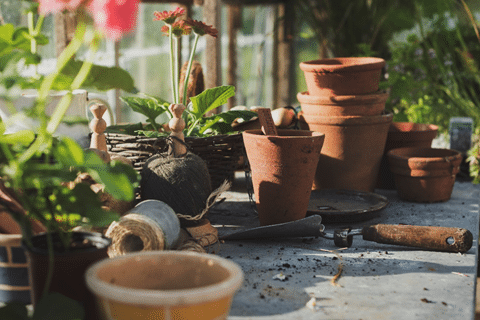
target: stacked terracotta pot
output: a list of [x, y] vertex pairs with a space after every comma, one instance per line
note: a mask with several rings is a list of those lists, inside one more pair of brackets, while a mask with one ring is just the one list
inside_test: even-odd
[[338, 58], [317, 60], [300, 63], [300, 68], [304, 71], [308, 92], [298, 93], [297, 98], [301, 105], [302, 112], [300, 119], [301, 128], [324, 133], [325, 139], [316, 172], [313, 189], [342, 189], [364, 191], [373, 191], [375, 187], [389, 127], [392, 121], [393, 114], [384, 111], [388, 94], [379, 90], [379, 85], [382, 67], [386, 64], [382, 58], [359, 57], [361, 58]]

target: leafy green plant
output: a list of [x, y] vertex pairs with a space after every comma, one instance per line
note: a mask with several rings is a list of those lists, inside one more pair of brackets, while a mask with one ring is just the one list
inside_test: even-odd
[[[480, 89], [479, 63], [480, 59], [480, 40], [476, 34], [475, 28], [456, 19], [450, 15], [439, 15], [432, 23], [430, 30], [421, 30], [420, 35], [411, 34], [404, 43], [393, 43], [392, 48], [392, 57], [387, 63], [387, 70], [388, 80], [384, 85], [390, 89], [390, 97], [386, 108], [394, 112], [394, 121], [407, 121], [437, 124], [442, 132], [447, 132], [451, 117], [465, 116], [473, 118], [476, 124], [480, 123], [480, 99], [477, 94]], [[453, 27], [448, 26], [453, 20], [457, 24]]]
[[[241, 119], [247, 121], [256, 116], [257, 112], [249, 111], [231, 110], [207, 116], [207, 114], [226, 103], [228, 99], [235, 94], [235, 88], [232, 86], [222, 86], [206, 90], [196, 96], [190, 98], [190, 102], [187, 107], [183, 115], [186, 123], [185, 136], [195, 136], [202, 137], [212, 135], [235, 133], [232, 123], [237, 119]], [[159, 98], [153, 97], [122, 97], [122, 100], [133, 110], [146, 116], [147, 125], [135, 124], [108, 127], [106, 132], [118, 132], [130, 134], [140, 134], [149, 137], [160, 137], [168, 135], [168, 131], [164, 130], [167, 123], [158, 124], [156, 120], [161, 114], [166, 114], [169, 120], [173, 117], [168, 109], [169, 103]]]

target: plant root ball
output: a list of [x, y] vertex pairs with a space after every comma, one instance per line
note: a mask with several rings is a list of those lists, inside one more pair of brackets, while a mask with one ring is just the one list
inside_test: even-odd
[[141, 174], [141, 179], [140, 194], [142, 200], [153, 199], [165, 202], [178, 214], [190, 216], [194, 217], [200, 214], [206, 207], [206, 203], [208, 198], [212, 192], [211, 181], [207, 166], [203, 159], [189, 151], [185, 156], [177, 158], [170, 156], [165, 153], [155, 155], [149, 158], [144, 165]]

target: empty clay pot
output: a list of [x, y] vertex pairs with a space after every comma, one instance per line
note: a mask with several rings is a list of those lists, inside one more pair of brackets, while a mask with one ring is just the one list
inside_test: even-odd
[[433, 140], [436, 136], [438, 131], [438, 126], [431, 124], [423, 124], [407, 122], [392, 122], [388, 132], [384, 155], [380, 166], [379, 175], [376, 187], [382, 189], [395, 189], [394, 179], [388, 165], [387, 154], [388, 151], [396, 148], [413, 147], [417, 147], [430, 148]]
[[302, 128], [324, 133], [325, 140], [319, 160], [314, 181], [313, 189], [340, 189], [373, 192], [376, 184], [380, 164], [383, 154], [388, 130], [394, 114], [386, 112], [377, 116], [362, 116], [331, 117], [313, 116], [304, 114], [299, 117]]
[[278, 136], [264, 136], [261, 130], [248, 130], [243, 132], [243, 137], [248, 160], [251, 168], [253, 186], [260, 224], [267, 225], [282, 223], [305, 218], [311, 193], [313, 180], [319, 157], [325, 137], [323, 133], [300, 130], [278, 130]]
[[383, 91], [372, 94], [360, 95], [321, 95], [317, 96], [311, 95], [307, 92], [297, 93], [297, 99], [300, 103], [303, 113], [308, 115], [323, 116], [366, 116], [381, 115], [385, 108], [385, 104], [389, 94]]
[[309, 93], [314, 96], [325, 95], [345, 95], [368, 94], [374, 93], [378, 90], [381, 74], [381, 70], [385, 65], [384, 59], [372, 57], [344, 57], [342, 58], [337, 58], [314, 60], [300, 63], [300, 69], [304, 71], [306, 83]]
[[387, 153], [390, 170], [394, 173], [395, 183], [399, 197], [404, 200], [415, 202], [442, 202], [450, 199], [455, 181], [456, 174], [459, 172], [462, 159], [461, 153], [455, 150], [447, 149], [425, 148], [400, 148], [391, 150]]
[[90, 267], [85, 274], [87, 286], [94, 294], [101, 309], [104, 319], [196, 319], [227, 319], [234, 293], [238, 290], [243, 280], [243, 273], [239, 266], [233, 262], [215, 255], [181, 251], [148, 251], [150, 252], [132, 253], [101, 261]]

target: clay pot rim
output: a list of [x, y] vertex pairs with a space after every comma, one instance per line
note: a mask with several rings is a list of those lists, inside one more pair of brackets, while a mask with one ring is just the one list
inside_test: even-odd
[[[392, 121], [393, 117], [393, 113], [389, 111], [384, 111], [381, 115], [365, 116], [315, 116], [303, 114], [301, 115], [306, 123], [313, 123], [319, 125], [346, 125], [350, 126], [359, 125], [372, 125], [384, 123]], [[315, 121], [308, 121], [313, 119], [314, 117]]]
[[389, 96], [389, 94], [386, 90], [378, 90], [377, 92], [369, 94], [345, 95], [336, 95], [332, 93], [330, 94], [314, 96], [315, 95], [310, 95], [308, 91], [301, 92], [297, 93], [297, 100], [302, 104], [329, 105], [351, 105], [355, 106], [359, 104], [372, 103], [385, 103]]
[[[245, 130], [242, 134], [246, 135], [263, 137], [266, 138], [272, 138], [285, 140], [289, 139], [308, 138], [320, 138], [325, 136], [325, 134], [320, 132], [313, 131], [307, 130], [283, 129], [277, 129], [278, 136], [267, 136], [263, 133], [261, 129], [256, 129], [252, 130]], [[286, 135], [289, 133], [299, 133], [301, 134], [291, 135]], [[303, 135], [300, 133], [310, 133], [310, 135]]]
[[[242, 283], [244, 278], [242, 269], [235, 263], [226, 259], [210, 254], [205, 254], [194, 252], [167, 250], [169, 251], [149, 251], [130, 253], [112, 258], [104, 259], [95, 263], [88, 268], [85, 274], [87, 286], [96, 295], [107, 299], [129, 304], [139, 304], [149, 306], [172, 306], [182, 304], [190, 305], [213, 300], [218, 300], [224, 297], [232, 296]], [[134, 260], [141, 261], [142, 258], [146, 259], [157, 258], [171, 255], [190, 258], [197, 258], [203, 260], [213, 260], [216, 264], [229, 271], [229, 276], [225, 280], [218, 283], [197, 288], [174, 290], [160, 290], [131, 288], [115, 285], [99, 280], [96, 275], [99, 270], [113, 264], [121, 263], [124, 260]]]
[[[413, 163], [426, 163], [424, 162], [433, 163], [460, 162], [463, 157], [459, 151], [451, 149], [414, 147], [406, 147], [404, 148], [399, 148], [393, 149], [388, 151], [387, 156], [392, 159], [408, 162], [408, 164]], [[418, 156], [423, 152], [431, 152], [440, 153], [444, 152], [446, 156]]]
[[[392, 123], [389, 129], [389, 135], [393, 134], [394, 135], [398, 135], [416, 133], [424, 132], [425, 133], [431, 132], [435, 132], [435, 136], [437, 134], [438, 130], [438, 126], [433, 124], [414, 123], [412, 122], [392, 122]], [[405, 129], [400, 126], [407, 125], [412, 127], [407, 130], [402, 130]]]
[[306, 72], [313, 72], [325, 74], [331, 73], [356, 72], [368, 71], [383, 68], [386, 63], [384, 59], [376, 57], [339, 57], [337, 58], [330, 58], [313, 60], [309, 61], [305, 61], [300, 63], [300, 69]]

